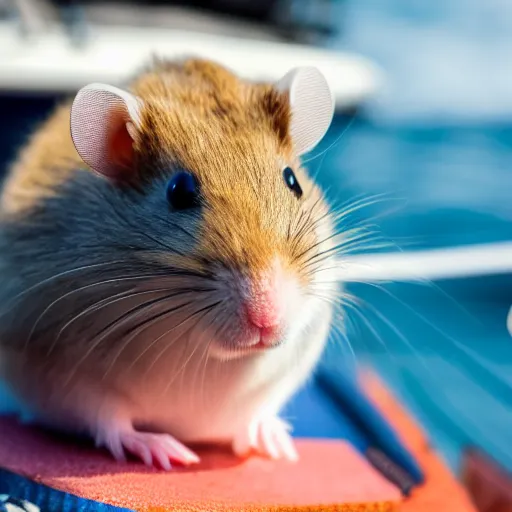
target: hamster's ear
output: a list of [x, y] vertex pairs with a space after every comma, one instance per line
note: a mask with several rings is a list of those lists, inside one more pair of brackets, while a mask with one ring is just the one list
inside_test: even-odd
[[97, 172], [110, 178], [123, 178], [133, 170], [133, 144], [137, 136], [140, 125], [140, 100], [131, 94], [115, 87], [103, 84], [94, 83], [84, 87], [77, 93], [71, 108], [70, 124], [72, 140], [78, 153], [85, 163]]
[[301, 155], [313, 149], [321, 140], [330, 126], [334, 112], [334, 100], [328, 84], [322, 73], [316, 67], [299, 67], [291, 70], [275, 85], [276, 89], [282, 92], [287, 92], [290, 104], [291, 116], [289, 131], [297, 154]]

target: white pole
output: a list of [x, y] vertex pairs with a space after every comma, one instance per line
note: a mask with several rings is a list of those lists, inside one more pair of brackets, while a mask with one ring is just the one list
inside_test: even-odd
[[338, 278], [345, 282], [405, 281], [413, 282], [451, 278], [460, 278], [473, 276], [512, 273], [512, 242], [502, 242], [451, 248], [406, 252], [378, 254], [370, 254], [346, 256], [339, 260]]
[[[339, 262], [338, 278], [344, 282], [365, 282], [394, 281], [419, 282], [432, 280], [512, 273], [512, 242], [504, 242], [471, 246], [401, 253], [358, 255], [343, 258]], [[506, 320], [508, 331], [512, 337], [512, 306]]]

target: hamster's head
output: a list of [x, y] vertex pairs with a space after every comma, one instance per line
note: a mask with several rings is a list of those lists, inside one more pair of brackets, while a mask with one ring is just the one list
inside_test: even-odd
[[201, 333], [196, 342], [203, 343], [210, 357], [228, 359], [264, 351], [295, 340], [329, 304], [334, 292], [332, 225], [328, 206], [321, 191], [301, 165], [300, 156], [314, 147], [327, 131], [333, 115], [333, 99], [324, 77], [315, 68], [296, 68], [275, 84], [252, 84], [243, 81], [213, 62], [186, 61], [182, 68], [163, 64], [135, 81], [129, 91], [99, 84], [88, 85], [76, 95], [71, 114], [71, 132], [77, 152], [93, 170], [121, 190], [138, 191], [137, 205], [126, 206], [126, 215], [137, 209], [144, 208], [142, 230], [155, 243], [150, 251], [132, 253], [134, 259], [143, 258], [168, 270], [168, 276], [179, 275], [193, 293], [186, 314], [177, 307], [174, 316], [165, 318], [171, 326], [190, 322], [192, 333]]

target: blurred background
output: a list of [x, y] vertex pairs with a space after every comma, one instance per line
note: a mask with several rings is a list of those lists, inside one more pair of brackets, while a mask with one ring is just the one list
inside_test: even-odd
[[[512, 241], [512, 5], [507, 0], [416, 0], [250, 1], [140, 2], [136, 3], [85, 1], [0, 0], [0, 166], [4, 170], [28, 135], [59, 99], [91, 81], [118, 82], [134, 71], [152, 51], [171, 56], [197, 52], [223, 62], [248, 78], [276, 80], [291, 67], [301, 63], [318, 65], [325, 73], [336, 95], [337, 115], [324, 141], [305, 160], [337, 208], [359, 198], [365, 205], [349, 221], [377, 225], [383, 245], [374, 238], [354, 248], [355, 252], [408, 252], [436, 248], [465, 247], [469, 253], [479, 244]], [[348, 289], [358, 303], [347, 310], [347, 334], [358, 361], [374, 368], [417, 418], [432, 442], [453, 470], [459, 472], [465, 447], [475, 446], [487, 453], [505, 469], [512, 472], [512, 340], [506, 328], [506, 317], [512, 302], [512, 275], [500, 274], [411, 283], [349, 284]], [[329, 354], [340, 364], [353, 356], [346, 343], [334, 335]], [[337, 435], [336, 429], [316, 424], [297, 432]]]

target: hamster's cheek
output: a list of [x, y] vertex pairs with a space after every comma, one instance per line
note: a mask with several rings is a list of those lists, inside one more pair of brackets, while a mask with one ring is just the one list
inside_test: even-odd
[[297, 307], [295, 313], [290, 314], [290, 317], [288, 322], [287, 341], [293, 343], [295, 339], [297, 339], [308, 325], [312, 323], [319, 309], [314, 298], [304, 298], [301, 305]]

